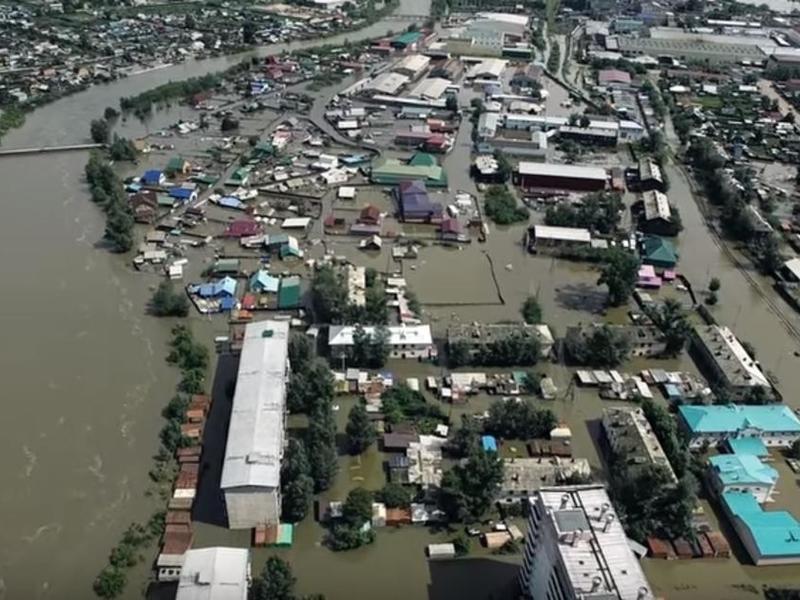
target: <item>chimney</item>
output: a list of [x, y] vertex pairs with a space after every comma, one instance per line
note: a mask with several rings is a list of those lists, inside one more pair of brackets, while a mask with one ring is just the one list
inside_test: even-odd
[[605, 518], [605, 523], [603, 527], [603, 533], [607, 532], [611, 524], [615, 519], [615, 516], [612, 514], [608, 514]]
[[577, 546], [578, 541], [582, 538], [583, 533], [583, 529], [579, 529], [572, 533], [574, 534], [573, 535], [571, 544], [573, 547]]
[[569, 501], [570, 496], [566, 493], [562, 495], [561, 500], [560, 509], [564, 509], [566, 508]]
[[645, 600], [650, 597], [649, 590], [645, 587], [640, 587], [637, 594], [637, 600]]
[[602, 578], [599, 576], [595, 576], [592, 580], [592, 586], [590, 592], [590, 593], [594, 593], [598, 591], [599, 590], [602, 583]]
[[603, 503], [601, 507], [601, 510], [599, 518], [601, 521], [610, 508], [610, 504], [608, 503]]

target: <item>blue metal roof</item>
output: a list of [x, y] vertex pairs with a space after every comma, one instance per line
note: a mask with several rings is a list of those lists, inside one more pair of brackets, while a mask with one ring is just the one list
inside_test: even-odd
[[496, 439], [492, 436], [488, 435], [484, 435], [481, 439], [482, 444], [484, 451], [489, 452], [497, 452], [497, 443]]
[[764, 457], [769, 455], [769, 451], [761, 438], [746, 437], [748, 438], [734, 438], [727, 440], [727, 444], [731, 451], [731, 452], [739, 454], [747, 454], [760, 457]]
[[702, 405], [682, 405], [678, 409], [684, 421], [693, 433], [702, 433], [707, 432], [720, 433], [735, 432], [745, 429], [755, 429], [767, 432], [795, 432], [800, 433], [800, 421], [790, 408], [784, 405], [749, 406], [745, 405], [708, 406]]
[[192, 189], [180, 187], [174, 187], [169, 190], [169, 195], [174, 198], [183, 200], [190, 199], [194, 192], [194, 190]]
[[162, 171], [153, 169], [145, 171], [142, 180], [145, 184], [159, 184], [162, 175]]
[[765, 464], [756, 456], [748, 454], [725, 454], [711, 457], [709, 461], [724, 485], [753, 484], [774, 485], [778, 479], [778, 472], [773, 468]]
[[760, 554], [765, 557], [800, 556], [800, 524], [794, 516], [786, 511], [764, 511], [752, 494], [745, 492], [724, 492], [721, 497], [730, 513], [740, 520], [742, 524], [748, 529]]

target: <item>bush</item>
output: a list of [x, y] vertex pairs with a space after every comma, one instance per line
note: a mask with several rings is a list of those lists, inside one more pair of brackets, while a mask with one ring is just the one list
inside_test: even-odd
[[189, 301], [183, 293], [175, 291], [171, 281], [165, 280], [160, 283], [151, 300], [150, 307], [150, 313], [155, 316], [163, 317], [167, 316], [172, 317], [186, 317], [189, 312]]
[[499, 225], [507, 225], [527, 221], [529, 216], [528, 208], [518, 206], [515, 198], [508, 190], [505, 186], [491, 186], [485, 196], [485, 209], [486, 215]]

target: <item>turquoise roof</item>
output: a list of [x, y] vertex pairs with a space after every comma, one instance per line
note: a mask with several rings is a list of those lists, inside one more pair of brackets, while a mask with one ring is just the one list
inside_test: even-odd
[[769, 455], [769, 451], [761, 438], [747, 437], [745, 438], [734, 438], [727, 440], [727, 443], [732, 453], [747, 454], [761, 457], [765, 457]]
[[278, 293], [280, 282], [280, 278], [274, 277], [267, 271], [262, 269], [253, 274], [250, 279], [250, 289], [254, 291], [274, 293]]
[[709, 461], [724, 485], [750, 484], [757, 485], [774, 485], [778, 479], [778, 472], [773, 468], [763, 463], [757, 456], [748, 454], [725, 454], [711, 457]]
[[734, 405], [682, 405], [678, 409], [684, 421], [692, 433], [733, 433], [743, 429], [753, 428], [766, 432], [795, 432], [800, 433], [800, 421], [790, 408], [784, 405], [766, 405], [762, 406]]
[[800, 524], [794, 516], [786, 511], [764, 511], [752, 494], [745, 492], [723, 492], [722, 500], [731, 514], [740, 520], [742, 525], [748, 529], [759, 552], [763, 557], [800, 556]]

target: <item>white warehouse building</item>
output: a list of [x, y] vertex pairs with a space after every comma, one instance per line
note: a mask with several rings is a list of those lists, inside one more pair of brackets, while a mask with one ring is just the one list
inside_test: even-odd
[[[433, 358], [436, 354], [436, 347], [433, 341], [430, 325], [400, 325], [387, 327], [389, 335], [388, 343], [391, 358], [425, 358]], [[329, 345], [332, 358], [337, 359], [347, 355], [348, 351], [354, 346], [353, 336], [356, 330], [355, 326], [333, 326], [329, 327]], [[371, 336], [375, 333], [376, 328], [371, 326], [364, 326], [365, 333]]]
[[247, 529], [262, 524], [279, 522], [281, 501], [280, 488], [280, 471], [285, 439], [285, 408], [286, 386], [289, 367], [288, 358], [289, 322], [271, 320], [247, 324], [245, 331], [227, 439], [220, 486], [225, 498], [229, 527], [233, 529]]

